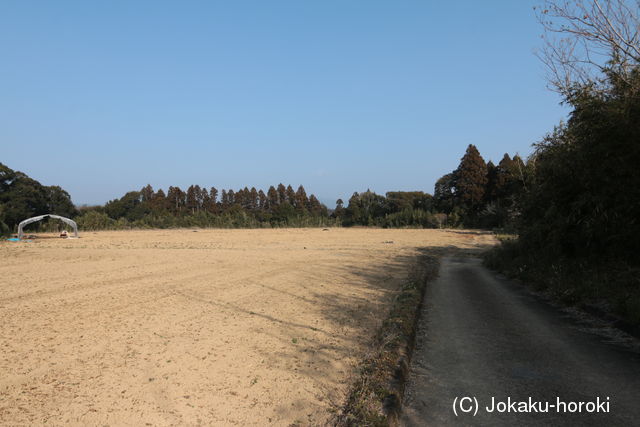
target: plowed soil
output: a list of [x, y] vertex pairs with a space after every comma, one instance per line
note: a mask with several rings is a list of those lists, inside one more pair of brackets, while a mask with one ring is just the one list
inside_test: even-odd
[[491, 235], [472, 232], [432, 230], [331, 229], [280, 229], [276, 230], [165, 230], [82, 233], [79, 239], [37, 238], [29, 242], [0, 242], [0, 424], [167, 425], [259, 425], [324, 424], [343, 401], [357, 364], [365, 353], [418, 251], [446, 252], [450, 248], [476, 249], [494, 244]]

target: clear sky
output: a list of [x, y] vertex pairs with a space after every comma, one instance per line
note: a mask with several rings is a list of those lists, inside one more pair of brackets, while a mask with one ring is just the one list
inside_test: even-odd
[[419, 0], [213, 1], [39, 1], [5, 0], [0, 2], [0, 161], [49, 185], [60, 185], [70, 193], [75, 204], [100, 204], [150, 183], [155, 189], [176, 185], [184, 189], [191, 184], [237, 189], [246, 186], [266, 189], [279, 183], [302, 185], [332, 208], [338, 196], [346, 200], [353, 191], [423, 190], [432, 193], [435, 179], [455, 168], [469, 143], [476, 144], [485, 159], [499, 160], [505, 152], [529, 155], [532, 145], [567, 115], [558, 95], [546, 89], [544, 68], [532, 52], [540, 45], [541, 30], [531, 9], [535, 2], [522, 0], [452, 1]]

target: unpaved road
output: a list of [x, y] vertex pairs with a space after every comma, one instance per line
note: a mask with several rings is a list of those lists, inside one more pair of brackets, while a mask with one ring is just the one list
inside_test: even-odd
[[273, 230], [161, 230], [82, 233], [80, 239], [39, 238], [29, 242], [0, 242], [0, 425], [279, 425], [324, 425], [334, 409], [342, 404], [357, 364], [364, 355], [397, 292], [406, 279], [409, 265], [420, 251], [475, 250], [495, 243], [491, 235], [470, 232], [433, 230], [319, 229], [281, 229]]
[[[633, 341], [621, 344], [619, 335], [599, 329], [589, 330], [585, 324], [542, 302], [516, 285], [484, 269], [477, 258], [443, 258], [439, 278], [428, 287], [409, 381], [406, 392], [403, 424], [407, 426], [421, 425], [640, 425], [640, 354], [632, 348]], [[529, 400], [556, 403], [558, 397], [564, 402], [586, 402], [609, 398], [610, 413], [558, 413], [553, 408], [547, 413], [490, 413], [484, 408], [492, 406], [492, 396], [499, 400]], [[465, 414], [458, 409], [459, 417], [454, 416], [452, 405], [456, 397], [461, 398], [466, 396], [478, 399], [479, 409], [476, 416]], [[476, 402], [464, 401], [466, 410]]]

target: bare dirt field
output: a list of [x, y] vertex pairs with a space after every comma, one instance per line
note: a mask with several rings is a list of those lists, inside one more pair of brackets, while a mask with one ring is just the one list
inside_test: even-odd
[[38, 238], [30, 242], [0, 242], [0, 424], [181, 425], [323, 425], [344, 398], [358, 362], [363, 357], [413, 259], [420, 250], [445, 251], [454, 247], [472, 251], [495, 243], [491, 235], [472, 232], [436, 230], [323, 229], [282, 229], [272, 230], [165, 230], [82, 233], [79, 239]]

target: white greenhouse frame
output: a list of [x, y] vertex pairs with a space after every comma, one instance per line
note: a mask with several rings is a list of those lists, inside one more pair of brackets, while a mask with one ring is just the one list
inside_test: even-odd
[[21, 239], [23, 238], [23, 230], [24, 226], [28, 225], [35, 222], [40, 221], [46, 218], [51, 218], [58, 219], [69, 225], [73, 228], [74, 232], [74, 237], [78, 237], [78, 230], [76, 222], [68, 218], [52, 214], [46, 214], [26, 219], [19, 223], [18, 228], [18, 238]]

